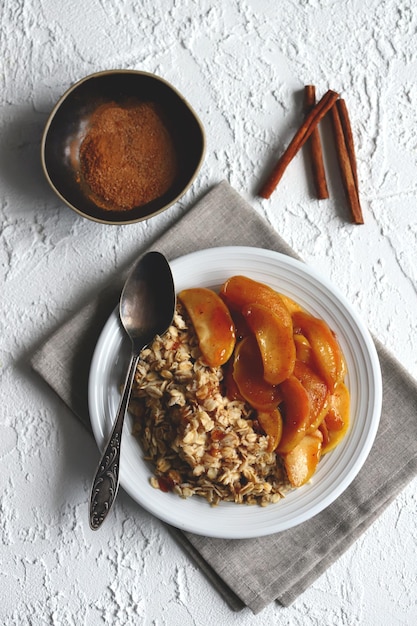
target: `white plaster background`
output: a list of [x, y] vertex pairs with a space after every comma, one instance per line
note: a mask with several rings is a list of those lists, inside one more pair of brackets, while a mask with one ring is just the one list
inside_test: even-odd
[[[58, 398], [31, 373], [25, 362], [29, 352], [112, 274], [134, 257], [138, 245], [160, 233], [212, 184], [226, 178], [304, 259], [330, 277], [355, 305], [371, 329], [413, 375], [417, 376], [416, 296], [417, 206], [417, 14], [412, 0], [234, 0], [227, 2], [160, 0], [133, 2], [126, 0], [1, 0], [0, 60], [0, 279], [1, 283], [0, 348], [0, 623], [7, 625], [231, 625], [409, 625], [417, 623], [416, 556], [417, 530], [415, 480], [351, 549], [287, 610], [272, 604], [256, 617], [248, 610], [234, 614], [158, 522], [121, 493], [112, 520], [97, 533], [90, 532], [87, 521], [87, 498], [98, 455], [94, 444]], [[95, 71], [116, 68], [141, 69], [159, 74], [176, 86], [197, 110], [207, 131], [207, 157], [195, 185], [174, 208], [147, 223], [111, 228], [84, 220], [65, 207], [46, 185], [40, 166], [39, 147], [42, 130], [53, 104], [72, 83]], [[305, 83], [315, 83], [319, 94], [331, 87], [345, 96], [354, 125], [365, 226], [350, 225], [330, 145], [326, 151], [331, 171], [331, 200], [314, 201], [302, 154], [295, 158], [270, 201], [260, 201], [254, 193], [269, 164], [287, 143], [301, 117], [300, 91]]]

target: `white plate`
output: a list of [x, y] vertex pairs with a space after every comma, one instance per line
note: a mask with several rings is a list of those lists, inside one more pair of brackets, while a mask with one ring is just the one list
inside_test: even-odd
[[[151, 487], [149, 481], [153, 469], [144, 461], [141, 447], [131, 434], [131, 421], [126, 421], [123, 434], [120, 474], [121, 486], [143, 507], [162, 520], [178, 528], [207, 536], [226, 538], [246, 538], [266, 535], [285, 530], [306, 521], [327, 507], [347, 488], [361, 468], [370, 451], [378, 428], [382, 398], [382, 386], [379, 362], [373, 342], [366, 328], [345, 298], [326, 280], [310, 267], [299, 261], [273, 251], [247, 247], [221, 247], [196, 252], [174, 260], [171, 265], [177, 291], [188, 287], [203, 286], [217, 289], [231, 275], [242, 274], [267, 284], [294, 299], [312, 314], [325, 320], [336, 333], [346, 358], [348, 370], [347, 384], [351, 394], [351, 424], [348, 434], [337, 448], [323, 458], [311, 482], [299, 489], [293, 491], [278, 503], [262, 507], [223, 503], [213, 508], [202, 498], [194, 497], [184, 500], [171, 493], [164, 493]], [[103, 330], [96, 347], [92, 362], [89, 383], [89, 404], [92, 427], [98, 446], [102, 449], [117, 411], [120, 395], [119, 389], [129, 358], [129, 345], [116, 311], [110, 317]]]

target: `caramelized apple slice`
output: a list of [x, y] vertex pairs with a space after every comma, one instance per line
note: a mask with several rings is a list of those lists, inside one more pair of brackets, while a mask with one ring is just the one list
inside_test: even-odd
[[281, 392], [283, 401], [283, 433], [277, 451], [283, 454], [287, 453], [297, 445], [305, 435], [310, 424], [310, 410], [311, 406], [309, 396], [306, 390], [298, 379], [293, 374], [286, 380], [280, 384], [279, 388]]
[[244, 399], [241, 395], [238, 388], [233, 375], [233, 357], [227, 363], [223, 365], [223, 383], [224, 395], [230, 400], [235, 400], [244, 401]]
[[227, 362], [233, 352], [235, 344], [235, 328], [229, 310], [221, 298], [212, 290], [205, 288], [192, 288], [181, 291], [178, 296], [190, 317], [197, 335], [202, 355], [210, 367], [217, 367]]
[[315, 431], [323, 420], [328, 409], [329, 390], [325, 382], [306, 364], [297, 360], [294, 369], [294, 374], [298, 379], [306, 390], [310, 400], [310, 423], [308, 429], [308, 433]]
[[329, 436], [325, 420], [323, 420], [320, 425], [318, 429], [321, 433], [323, 438], [322, 447], [322, 452], [324, 455], [324, 450], [327, 445], [328, 445], [329, 441]]
[[329, 400], [328, 411], [324, 418], [324, 422], [327, 433], [327, 440], [323, 447], [323, 454], [324, 454], [335, 448], [345, 436], [349, 427], [350, 419], [350, 393], [346, 386], [343, 382], [339, 382]]
[[236, 345], [234, 354], [233, 375], [236, 384], [240, 394], [252, 407], [258, 410], [269, 411], [275, 409], [281, 400], [281, 395], [278, 386], [271, 385], [264, 380], [262, 360], [258, 345], [254, 336], [251, 335], [246, 337]]
[[311, 364], [312, 358], [312, 351], [311, 346], [306, 337], [299, 333], [294, 333], [293, 337], [296, 351], [296, 359], [302, 362], [307, 364]]
[[269, 437], [268, 451], [272, 452], [276, 449], [280, 441], [282, 435], [283, 423], [281, 414], [278, 408], [277, 408], [272, 411], [258, 411], [257, 415], [259, 423], [267, 436]]
[[231, 311], [242, 311], [243, 307], [253, 303], [264, 306], [268, 308], [281, 318], [284, 324], [292, 327], [291, 315], [281, 295], [269, 286], [244, 276], [233, 276], [224, 283], [220, 291], [219, 295], [227, 304]]
[[294, 369], [295, 359], [295, 347], [292, 330], [292, 323], [287, 323], [270, 309], [260, 304], [251, 304], [244, 307], [242, 312], [247, 321], [249, 327], [255, 336], [260, 350], [263, 366], [263, 374], [266, 381], [271, 384], [276, 385], [288, 378]]
[[291, 315], [297, 311], [301, 311], [303, 310], [301, 306], [299, 304], [289, 297], [279, 292], [277, 292]]
[[345, 373], [344, 360], [340, 347], [334, 334], [324, 320], [318, 319], [307, 313], [302, 311], [294, 312], [293, 319], [293, 323], [295, 331], [300, 330], [303, 335], [307, 338], [311, 346], [317, 371], [326, 383], [332, 392], [338, 382], [343, 379]]
[[292, 449], [289, 453], [284, 456], [284, 464], [289, 481], [293, 487], [297, 488], [303, 485], [309, 481], [315, 472], [321, 457], [323, 436], [318, 429], [312, 433], [305, 436], [296, 447]]
[[243, 314], [240, 310], [236, 310], [229, 308], [230, 313], [235, 326], [236, 338], [238, 340], [242, 339], [252, 333]]

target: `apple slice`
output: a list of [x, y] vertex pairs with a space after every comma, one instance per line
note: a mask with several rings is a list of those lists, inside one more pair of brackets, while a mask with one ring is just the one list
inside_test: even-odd
[[283, 423], [281, 414], [278, 408], [275, 408], [274, 410], [266, 412], [267, 411], [258, 411], [257, 416], [260, 425], [269, 439], [268, 451], [271, 452], [276, 449], [281, 439], [283, 427]]
[[234, 323], [236, 334], [236, 341], [242, 339], [251, 333], [251, 331], [244, 316], [241, 311], [230, 308], [226, 302], [226, 306], [228, 306], [232, 319]]
[[336, 387], [333, 393], [329, 398], [328, 409], [324, 419], [324, 423], [326, 428], [327, 440], [323, 447], [323, 454], [324, 454], [335, 448], [345, 436], [349, 427], [350, 419], [350, 394], [348, 389], [343, 382], [339, 382]]
[[234, 360], [232, 357], [227, 363], [223, 365], [223, 386], [224, 394], [228, 399], [233, 401], [235, 400], [244, 401], [244, 399], [240, 393], [234, 378], [233, 373]]
[[269, 286], [244, 276], [237, 275], [230, 278], [224, 283], [219, 293], [220, 297], [226, 302], [231, 311], [241, 311], [247, 305], [255, 303], [266, 307], [270, 309], [282, 319], [283, 323], [292, 327], [291, 315], [281, 295]]
[[325, 382], [306, 364], [297, 360], [295, 363], [294, 374], [298, 379], [306, 390], [310, 400], [310, 423], [308, 429], [309, 433], [316, 430], [325, 417], [328, 409], [329, 390]]
[[291, 315], [297, 311], [302, 311], [303, 309], [300, 305], [288, 296], [285, 295], [280, 292], [277, 292]]
[[178, 297], [184, 306], [191, 320], [197, 335], [202, 355], [210, 367], [217, 367], [225, 364], [232, 354], [235, 346], [235, 328], [229, 310], [218, 294], [208, 288], [191, 288], [179, 292]]
[[296, 351], [296, 359], [307, 364], [311, 364], [312, 358], [312, 350], [310, 345], [306, 337], [299, 333], [294, 333], [293, 337]]
[[303, 311], [298, 311], [293, 314], [292, 318], [295, 332], [299, 330], [307, 339], [312, 349], [315, 365], [319, 374], [323, 379], [331, 391], [333, 391], [337, 382], [341, 381], [345, 374], [345, 368], [343, 355], [337, 340], [334, 334], [325, 321], [315, 317]]
[[281, 439], [277, 449], [278, 453], [283, 454], [287, 453], [297, 445], [305, 435], [310, 424], [310, 411], [311, 405], [309, 396], [302, 384], [293, 374], [289, 378], [279, 385], [283, 400], [283, 431]]
[[254, 334], [260, 350], [263, 366], [263, 374], [266, 381], [271, 384], [276, 385], [282, 382], [289, 377], [294, 368], [296, 353], [292, 330], [292, 326], [291, 317], [287, 320], [279, 316], [272, 310], [263, 305], [255, 303], [243, 307], [242, 312], [247, 322], [249, 327]]
[[284, 456], [284, 464], [289, 481], [294, 488], [300, 487], [309, 481], [315, 472], [321, 457], [322, 445], [323, 437], [321, 431], [317, 430], [312, 433], [305, 436], [296, 447], [292, 449], [289, 453]]
[[263, 377], [263, 368], [262, 359], [256, 339], [253, 335], [249, 335], [236, 344], [234, 355], [233, 370], [233, 377], [240, 394], [253, 408], [263, 411], [270, 411], [276, 408], [282, 399], [279, 387], [266, 382]]

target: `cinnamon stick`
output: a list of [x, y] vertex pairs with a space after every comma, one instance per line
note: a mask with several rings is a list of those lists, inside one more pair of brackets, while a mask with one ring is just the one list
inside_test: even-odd
[[[341, 172], [342, 180], [354, 224], [363, 224], [364, 220], [360, 203], [357, 182], [356, 161], [350, 127], [349, 118], [342, 113], [342, 117], [340, 114], [340, 106], [336, 105], [331, 109], [331, 113], [337, 153]], [[341, 117], [344, 119], [343, 124]]]
[[329, 89], [318, 103], [310, 111], [305, 118], [302, 124], [295, 134], [292, 140], [272, 171], [269, 177], [258, 194], [262, 197], [268, 199], [278, 184], [287, 167], [299, 150], [305, 143], [317, 126], [320, 121], [333, 106], [338, 97], [337, 93]]
[[[317, 198], [320, 199], [327, 199], [329, 196], [324, 165], [321, 141], [318, 126], [312, 132], [308, 142], [311, 161], [313, 180]], [[315, 85], [306, 85], [304, 91], [304, 105], [306, 113], [308, 113], [316, 103]]]
[[341, 123], [345, 139], [346, 146], [348, 153], [356, 188], [359, 196], [357, 168], [356, 155], [354, 145], [353, 135], [351, 127], [350, 120], [345, 100], [341, 98], [336, 102], [338, 110]]

